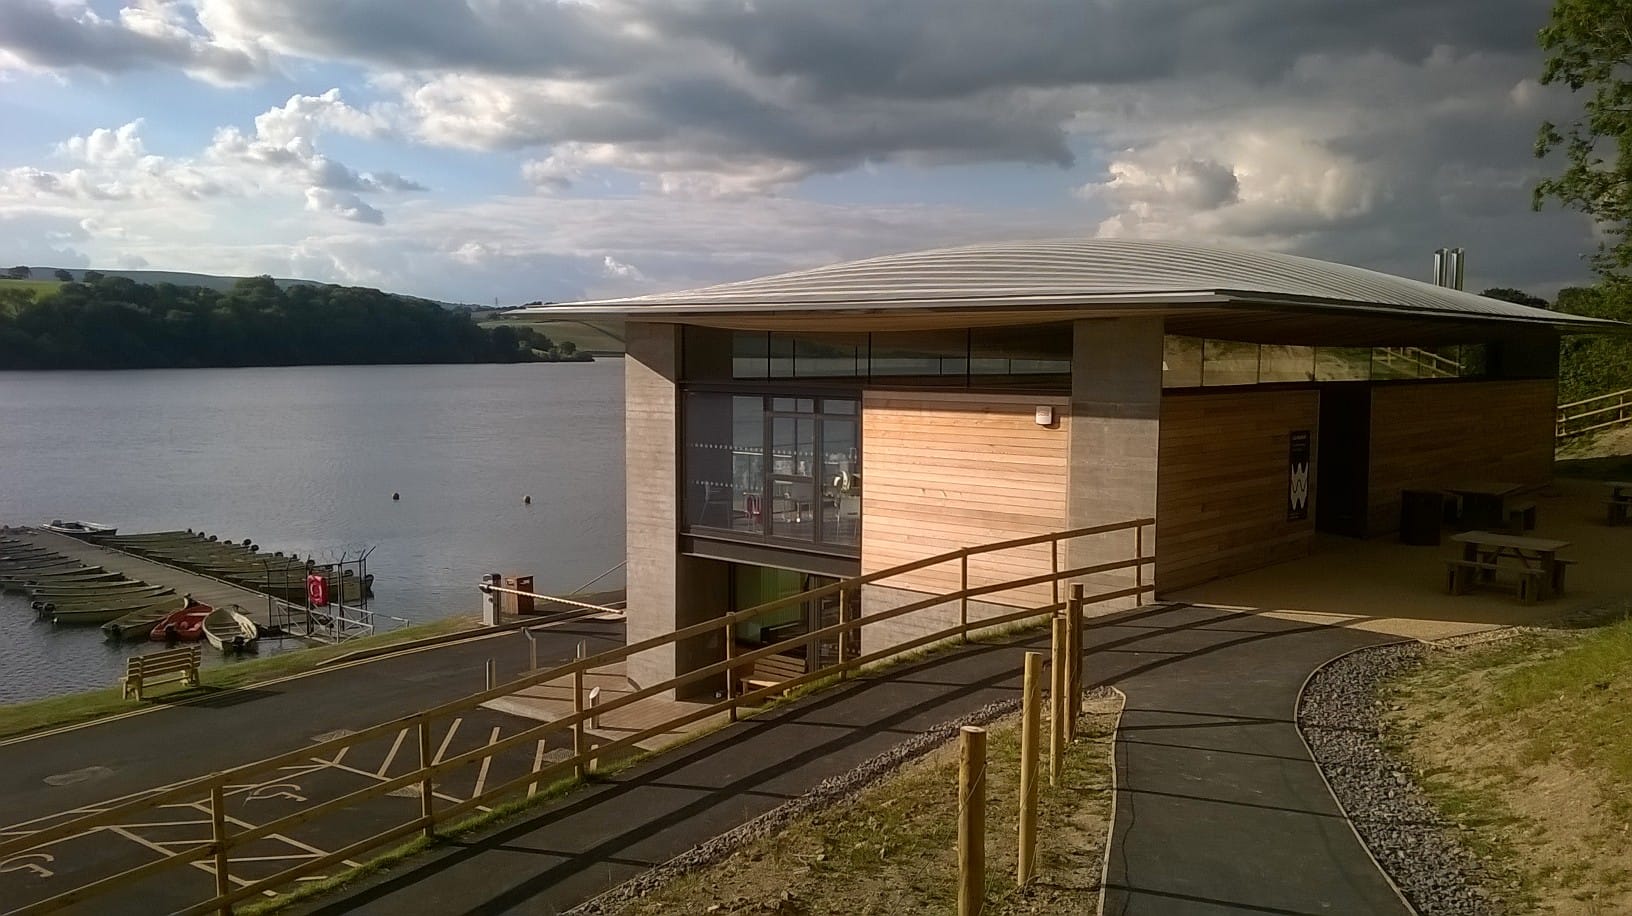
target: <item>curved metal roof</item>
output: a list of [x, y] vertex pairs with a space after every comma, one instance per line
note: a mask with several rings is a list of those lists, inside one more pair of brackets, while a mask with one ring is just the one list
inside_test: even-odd
[[1050, 305], [1076, 304], [1084, 307], [1248, 304], [1301, 305], [1342, 310], [1357, 308], [1419, 318], [1434, 317], [1543, 323], [1567, 330], [1617, 330], [1626, 326], [1502, 301], [1366, 269], [1280, 253], [1178, 242], [1128, 239], [1070, 238], [990, 243], [890, 255], [686, 291], [540, 307], [528, 311], [639, 315], [762, 312], [768, 309], [823, 310]]

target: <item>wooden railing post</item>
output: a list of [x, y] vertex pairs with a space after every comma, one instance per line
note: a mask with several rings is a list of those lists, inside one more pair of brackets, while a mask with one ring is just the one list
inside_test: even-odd
[[[218, 898], [224, 898], [231, 890], [229, 871], [229, 853], [227, 843], [227, 830], [225, 816], [225, 804], [223, 783], [218, 781], [210, 787], [210, 800], [212, 827], [212, 842], [214, 849], [215, 890]], [[230, 903], [223, 902], [219, 910], [220, 916], [232, 916], [232, 907]]]
[[1066, 632], [1067, 622], [1063, 615], [1052, 617], [1050, 712], [1050, 784], [1058, 786], [1060, 777], [1064, 742], [1064, 722], [1066, 654]]
[[[1136, 606], [1142, 606], [1144, 602], [1144, 564], [1141, 562], [1135, 566], [1137, 592], [1135, 596]], [[1143, 532], [1144, 524], [1136, 525], [1136, 549], [1135, 558], [1142, 561], [1145, 557], [1144, 548], [1144, 536]]]
[[958, 829], [959, 885], [958, 916], [979, 916], [984, 904], [986, 769], [986, 731], [976, 726], [963, 726], [960, 730], [959, 791]]
[[1051, 583], [1052, 593], [1051, 602], [1057, 605], [1060, 601], [1060, 581], [1059, 577], [1060, 567], [1059, 547], [1060, 541], [1056, 539], [1050, 542], [1051, 562], [1051, 571], [1054, 577]]
[[1039, 652], [1027, 652], [1024, 659], [1020, 772], [1020, 806], [1018, 832], [1017, 884], [1023, 887], [1035, 873], [1036, 850], [1035, 845], [1038, 792], [1037, 775], [1042, 657]]
[[729, 721], [734, 722], [739, 720], [738, 706], [736, 701], [738, 680], [735, 667], [731, 663], [735, 661], [736, 650], [733, 627], [728, 616], [723, 628], [724, 650], [725, 658], [728, 664], [725, 672], [726, 690], [727, 697], [730, 701], [729, 712]]
[[1084, 587], [1081, 583], [1072, 583], [1071, 594], [1067, 604], [1068, 624], [1067, 633], [1067, 649], [1068, 653], [1065, 728], [1068, 741], [1074, 741], [1077, 734], [1077, 723], [1081, 702], [1082, 638], [1082, 619]]
[[575, 719], [572, 727], [574, 764], [574, 773], [577, 778], [582, 779], [586, 770], [583, 759], [585, 751], [585, 729], [582, 715], [585, 711], [584, 696], [584, 675], [582, 667], [572, 671], [572, 688]]
[[434, 837], [433, 779], [429, 769], [431, 765], [430, 732], [428, 718], [420, 717], [417, 732], [420, 770], [424, 774], [420, 784], [421, 794], [421, 815], [426, 822], [423, 835], [428, 839]]
[[838, 595], [838, 615], [841, 628], [838, 634], [838, 645], [837, 650], [838, 664], [841, 680], [847, 677], [849, 668], [848, 651], [851, 629], [842, 626], [849, 623], [850, 611], [849, 590], [839, 590]]
[[968, 563], [968, 555], [966, 551], [960, 558], [960, 590], [962, 594], [960, 601], [960, 624], [962, 628], [962, 640], [966, 645], [969, 641], [968, 618], [968, 601], [967, 592], [969, 588]]

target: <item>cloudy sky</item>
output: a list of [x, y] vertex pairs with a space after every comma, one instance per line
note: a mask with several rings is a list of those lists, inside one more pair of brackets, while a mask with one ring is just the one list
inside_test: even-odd
[[374, 286], [449, 300], [510, 303], [679, 288], [874, 254], [979, 240], [1074, 235], [1165, 237], [1279, 249], [1425, 278], [1435, 246], [1468, 248], [1469, 287], [1512, 285], [1546, 293], [1589, 277], [1581, 256], [1595, 246], [1590, 224], [1572, 213], [1530, 211], [1528, 191], [1543, 167], [1530, 154], [1538, 122], [1569, 115], [1571, 98], [1537, 83], [1542, 0], [289, 0], [0, 0], [0, 262], [281, 275]]

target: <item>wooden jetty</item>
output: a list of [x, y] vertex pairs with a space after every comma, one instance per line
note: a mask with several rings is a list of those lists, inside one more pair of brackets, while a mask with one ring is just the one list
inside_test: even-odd
[[87, 566], [101, 567], [153, 585], [168, 587], [178, 595], [191, 595], [196, 601], [216, 607], [236, 605], [258, 622], [267, 622], [268, 597], [264, 594], [219, 580], [148, 560], [123, 551], [105, 548], [93, 542], [32, 527], [10, 529], [6, 534], [15, 540], [33, 543], [39, 547], [77, 560]]

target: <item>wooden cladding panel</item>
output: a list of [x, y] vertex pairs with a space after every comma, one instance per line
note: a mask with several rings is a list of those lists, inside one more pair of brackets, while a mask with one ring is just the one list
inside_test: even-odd
[[[867, 392], [863, 402], [863, 506], [862, 571], [866, 573], [964, 547], [1064, 530], [1066, 523], [1069, 444], [1067, 398], [957, 392]], [[992, 584], [1051, 571], [1050, 547], [1043, 544], [974, 558], [970, 562], [969, 585]], [[960, 566], [954, 561], [890, 579], [884, 586], [926, 592], [946, 592], [960, 588]], [[1046, 585], [989, 596], [986, 600], [1003, 604], [1048, 603], [1053, 591]], [[1053, 406], [1057, 421], [1051, 428], [1036, 425], [1034, 411], [1040, 405]]]
[[1378, 386], [1373, 389], [1367, 532], [1374, 535], [1398, 529], [1402, 489], [1446, 487], [1461, 481], [1502, 481], [1537, 487], [1552, 480], [1556, 383], [1550, 379]]
[[1293, 430], [1308, 430], [1313, 440], [1318, 422], [1318, 394], [1313, 390], [1258, 391], [1201, 395], [1167, 395], [1162, 400], [1159, 468], [1156, 582], [1159, 589], [1175, 589], [1308, 553], [1314, 530], [1313, 479], [1307, 520], [1287, 521], [1289, 437]]

